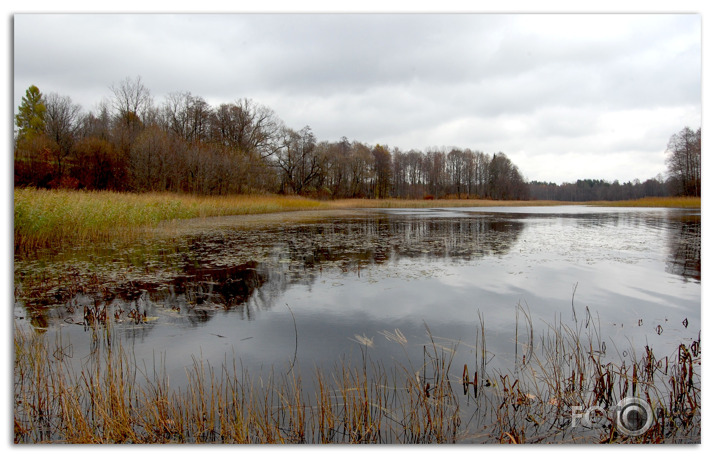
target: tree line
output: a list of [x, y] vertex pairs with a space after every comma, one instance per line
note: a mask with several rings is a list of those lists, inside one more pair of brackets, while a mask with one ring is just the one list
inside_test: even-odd
[[576, 202], [595, 201], [611, 201], [637, 199], [645, 197], [663, 197], [678, 194], [671, 191], [671, 183], [666, 182], [660, 174], [658, 176], [642, 182], [637, 179], [623, 183], [616, 180], [612, 182], [601, 180], [590, 179], [578, 180], [574, 183], [563, 183], [559, 185], [552, 182], [545, 182], [533, 181], [529, 183], [531, 198], [539, 200], [551, 200]]
[[623, 183], [617, 180], [612, 182], [590, 179], [578, 180], [574, 183], [563, 183], [559, 185], [552, 182], [545, 182], [533, 181], [529, 183], [529, 191], [532, 199], [582, 202], [587, 201], [604, 200], [608, 201], [637, 199], [646, 197], [682, 196], [701, 197], [701, 128], [694, 132], [690, 127], [685, 127], [679, 132], [672, 135], [668, 143], [666, 151], [667, 174], [665, 178], [660, 174], [643, 182], [637, 179]]
[[[246, 98], [212, 107], [202, 97], [186, 92], [171, 93], [156, 105], [148, 89], [138, 77], [109, 86], [113, 97], [100, 103], [97, 109], [86, 113], [67, 96], [52, 93], [45, 95], [35, 85], [28, 88], [15, 117], [15, 186], [146, 192], [163, 191], [213, 195], [240, 193], [281, 193], [323, 198], [461, 198], [518, 199], [541, 198], [552, 186], [547, 184], [527, 183], [516, 165], [502, 152], [490, 154], [466, 148], [429, 148], [425, 152], [414, 150], [404, 151], [379, 144], [371, 145], [344, 137], [337, 141], [319, 141], [309, 126], [296, 130], [285, 125], [272, 109]], [[692, 170], [694, 155], [690, 154], [685, 162]], [[693, 186], [684, 176], [683, 186]], [[551, 194], [567, 195], [565, 191]]]
[[15, 186], [127, 191], [167, 191], [215, 195], [235, 193], [272, 192], [327, 198], [439, 198], [450, 196], [502, 199], [528, 199], [528, 187], [516, 165], [503, 153], [491, 154], [457, 148], [433, 148], [424, 153], [412, 150], [406, 152], [383, 145], [371, 145], [344, 137], [335, 142], [319, 141], [309, 126], [296, 130], [285, 125], [271, 109], [246, 98], [212, 107], [202, 97], [186, 92], [170, 93], [160, 105], [154, 104], [149, 91], [139, 78], [126, 80], [110, 87], [114, 98], [99, 104], [98, 110], [86, 113], [68, 97], [52, 93], [44, 96], [35, 85], [28, 88], [16, 115], [15, 156]]

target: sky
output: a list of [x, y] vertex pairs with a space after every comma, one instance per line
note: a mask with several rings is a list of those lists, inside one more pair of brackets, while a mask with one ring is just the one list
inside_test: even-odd
[[161, 105], [169, 92], [189, 92], [215, 106], [245, 98], [269, 107], [292, 129], [310, 126], [318, 140], [338, 141], [342, 136], [372, 145], [380, 143], [406, 151], [458, 147], [492, 153], [505, 152], [527, 179], [560, 183], [585, 178], [626, 181], [645, 180], [666, 173], [665, 152], [670, 137], [687, 126], [696, 129], [702, 125], [702, 14], [347, 14], [16, 14], [12, 17], [13, 107], [16, 112], [26, 89], [34, 83], [43, 92], [68, 96], [86, 112], [96, 110], [100, 102], [112, 99], [111, 86], [138, 75], [152, 94], [155, 105]]

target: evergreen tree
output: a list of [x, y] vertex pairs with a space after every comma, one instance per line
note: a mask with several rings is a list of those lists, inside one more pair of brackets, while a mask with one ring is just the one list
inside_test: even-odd
[[18, 109], [18, 113], [15, 117], [15, 122], [18, 128], [18, 141], [23, 140], [31, 140], [34, 136], [43, 132], [45, 127], [45, 117], [46, 109], [42, 95], [40, 91], [36, 86], [32, 85], [27, 90]]

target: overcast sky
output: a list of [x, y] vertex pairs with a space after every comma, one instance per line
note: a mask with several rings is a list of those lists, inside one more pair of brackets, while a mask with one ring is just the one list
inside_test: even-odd
[[500, 15], [492, 14], [328, 14], [114, 15], [18, 14], [13, 16], [14, 103], [15, 111], [29, 85], [37, 85], [42, 92], [69, 96], [86, 111], [95, 110], [100, 101], [112, 98], [111, 85], [140, 75], [158, 106], [170, 92], [188, 91], [214, 106], [246, 97], [271, 108], [289, 126], [298, 130], [308, 124], [319, 140], [335, 141], [341, 137], [408, 150], [455, 146], [492, 153], [503, 151], [517, 164], [527, 179], [560, 182], [586, 178], [644, 180], [665, 172], [664, 153], [670, 136], [687, 126], [697, 129], [701, 124], [701, 16], [697, 14]]

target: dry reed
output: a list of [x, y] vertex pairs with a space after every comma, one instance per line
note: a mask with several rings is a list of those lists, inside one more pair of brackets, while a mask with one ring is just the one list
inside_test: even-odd
[[185, 194], [151, 193], [136, 194], [99, 191], [39, 190], [19, 187], [14, 194], [15, 250], [25, 251], [69, 241], [73, 243], [128, 236], [164, 221], [219, 216], [274, 213], [279, 212], [321, 208], [325, 206], [317, 201], [297, 197], [257, 195], [217, 196], [198, 196]]
[[294, 196], [257, 195], [201, 196], [185, 194], [155, 193], [121, 193], [106, 191], [41, 190], [29, 188], [19, 188], [14, 190], [14, 229], [15, 251], [21, 253], [65, 243], [92, 242], [141, 234], [143, 230], [165, 221], [218, 216], [262, 214], [303, 210], [372, 208], [407, 208], [517, 206], [546, 206], [584, 204], [597, 206], [666, 207], [700, 208], [700, 198], [649, 198], [627, 201], [582, 203], [549, 201], [497, 201], [481, 199], [410, 200], [404, 199], [346, 199], [330, 201], [320, 201]]
[[[599, 442], [700, 443], [700, 340], [680, 345], [673, 355], [657, 358], [647, 346], [642, 355], [608, 360], [598, 330], [590, 317], [570, 327], [558, 321], [539, 339], [535, 338], [528, 310], [519, 303], [516, 313], [526, 329], [516, 336], [515, 371], [487, 370], [491, 356], [486, 347], [485, 325], [481, 314], [476, 341], [473, 378], [469, 361], [460, 366], [461, 376], [451, 368], [456, 349], [437, 345], [428, 328], [429, 343], [423, 347], [423, 362], [415, 366], [411, 361], [388, 368], [370, 358], [365, 344], [363, 357], [356, 365], [342, 360], [330, 373], [317, 368], [307, 390], [298, 368], [254, 378], [248, 371], [236, 368], [235, 358], [228, 358], [218, 370], [199, 358], [194, 358], [184, 386], [172, 389], [161, 362], [147, 369], [113, 336], [111, 318], [86, 322], [93, 341], [91, 357], [78, 364], [71, 345], [58, 336], [53, 343], [45, 334], [15, 329], [14, 392], [14, 438], [16, 443], [421, 443], [471, 442], [524, 443]], [[627, 395], [643, 398], [654, 408], [654, 424], [644, 435], [633, 437], [621, 434], [610, 416], [593, 429], [574, 428], [572, 406], [595, 407], [608, 411]], [[405, 346], [400, 332], [383, 334], [389, 341]]]

